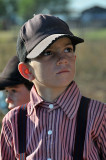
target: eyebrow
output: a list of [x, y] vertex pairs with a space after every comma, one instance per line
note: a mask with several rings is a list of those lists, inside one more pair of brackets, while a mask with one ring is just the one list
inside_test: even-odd
[[64, 45], [72, 45], [73, 47], [73, 44], [72, 43], [68, 43]]

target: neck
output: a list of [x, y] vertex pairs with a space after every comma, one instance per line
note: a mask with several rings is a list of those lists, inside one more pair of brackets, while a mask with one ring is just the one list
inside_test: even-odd
[[37, 93], [43, 98], [41, 99], [43, 99], [48, 102], [53, 102], [65, 91], [66, 87], [60, 88], [49, 88], [42, 86], [44, 87], [38, 86], [40, 87], [36, 86]]

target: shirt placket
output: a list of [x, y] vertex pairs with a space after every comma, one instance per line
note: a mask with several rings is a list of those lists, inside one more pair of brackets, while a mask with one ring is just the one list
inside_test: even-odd
[[54, 107], [54, 105], [53, 104], [49, 104], [49, 108], [48, 113], [49, 117], [48, 115], [48, 123], [47, 136], [47, 160], [53, 160], [53, 128], [52, 130], [53, 126], [52, 128], [53, 122], [53, 118], [52, 117], [53, 113], [52, 110]]

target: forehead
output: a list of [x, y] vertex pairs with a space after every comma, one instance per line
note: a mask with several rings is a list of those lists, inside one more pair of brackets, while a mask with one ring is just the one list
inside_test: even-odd
[[20, 88], [24, 86], [24, 84], [19, 84], [17, 85], [16, 85], [5, 87], [5, 90], [13, 89], [17, 89]]

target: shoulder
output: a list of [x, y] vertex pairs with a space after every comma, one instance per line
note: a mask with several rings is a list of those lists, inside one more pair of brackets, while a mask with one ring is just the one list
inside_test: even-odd
[[10, 120], [12, 120], [14, 117], [15, 116], [19, 113], [18, 112], [20, 106], [19, 106], [17, 107], [16, 107], [8, 112], [4, 117], [3, 120], [3, 122]]
[[94, 132], [97, 136], [98, 135], [104, 126], [105, 124], [106, 110], [106, 104], [96, 100], [91, 99], [89, 106], [88, 117], [88, 124], [91, 129], [92, 127], [93, 134]]
[[89, 106], [89, 110], [90, 114], [94, 117], [95, 116], [100, 118], [100, 117], [104, 116], [106, 109], [106, 104], [96, 100], [91, 99]]
[[27, 105], [28, 104], [23, 104], [25, 105], [19, 106], [18, 106], [8, 112], [4, 117], [2, 121], [2, 124], [4, 124], [8, 123], [13, 124], [17, 122], [19, 112], [20, 108], [21, 107], [23, 107]]

